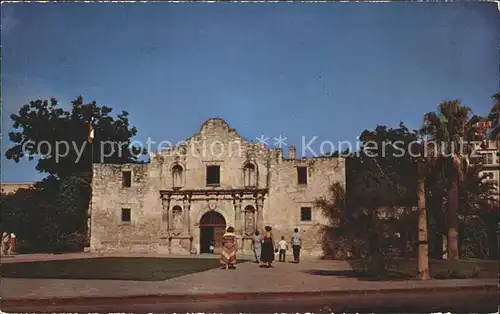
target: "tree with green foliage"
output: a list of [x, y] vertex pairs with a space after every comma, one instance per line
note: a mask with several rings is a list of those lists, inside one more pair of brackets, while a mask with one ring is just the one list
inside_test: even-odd
[[413, 157], [418, 146], [409, 144], [417, 142], [417, 133], [408, 129], [403, 122], [396, 129], [378, 125], [373, 131], [366, 130], [361, 133], [361, 150], [356, 154], [356, 158], [349, 158], [347, 168], [347, 175], [348, 187], [353, 186], [360, 187], [359, 191], [352, 191], [358, 194], [351, 195], [348, 189], [347, 194], [348, 200], [356, 206], [414, 206], [416, 202], [415, 190], [416, 186], [416, 170]]
[[499, 92], [490, 97], [495, 101], [490, 111], [488, 116], [488, 120], [492, 122], [492, 125], [490, 135], [489, 134], [491, 140], [499, 139], [500, 141], [500, 92]]
[[464, 179], [468, 170], [469, 161], [467, 157], [470, 147], [464, 143], [474, 137], [474, 130], [469, 121], [470, 108], [462, 105], [458, 99], [451, 101], [445, 101], [439, 104], [436, 112], [430, 112], [424, 115], [424, 124], [420, 132], [426, 137], [426, 144], [428, 148], [427, 156], [430, 166], [435, 173], [442, 172], [447, 181], [447, 214], [446, 219], [448, 226], [447, 239], [448, 259], [459, 259], [458, 237], [459, 225], [458, 213], [459, 209], [459, 188], [460, 184]]
[[[137, 132], [136, 127], [130, 127], [127, 112], [123, 111], [115, 117], [111, 116], [112, 108], [97, 105], [95, 101], [85, 104], [82, 97], [78, 97], [72, 104], [71, 110], [62, 109], [55, 98], [49, 100], [35, 100], [21, 107], [18, 113], [11, 115], [14, 130], [8, 134], [14, 145], [5, 154], [8, 159], [18, 162], [23, 158], [37, 159], [36, 170], [49, 174], [45, 179], [37, 183], [35, 187], [12, 194], [2, 194], [0, 200], [2, 207], [1, 217], [3, 229], [12, 231], [19, 235], [18, 239], [30, 251], [62, 251], [81, 249], [87, 233], [87, 220], [91, 194], [92, 170], [92, 162], [121, 164], [126, 163], [139, 163], [139, 156], [148, 152], [141, 151], [136, 147], [130, 147], [131, 139]], [[88, 143], [89, 125], [92, 118], [95, 132], [93, 147]], [[57, 146], [59, 150], [59, 157], [55, 152]]]
[[494, 196], [498, 195], [498, 188], [494, 182], [486, 180], [489, 175], [484, 173], [480, 174], [482, 168], [481, 164], [474, 164], [470, 166], [460, 187], [459, 199], [460, 198], [459, 214], [465, 216], [474, 216], [483, 214], [498, 208], [498, 199]]
[[[23, 157], [27, 157], [31, 160], [38, 158], [36, 169], [44, 173], [62, 178], [78, 173], [91, 172], [91, 162], [113, 163], [117, 164], [138, 162], [138, 157], [146, 152], [135, 147], [129, 148], [132, 137], [136, 135], [137, 131], [136, 127], [130, 127], [127, 112], [123, 111], [115, 118], [111, 116], [113, 108], [106, 106], [99, 106], [95, 101], [85, 104], [81, 96], [72, 102], [72, 106], [70, 111], [63, 109], [55, 98], [48, 100], [35, 100], [21, 107], [18, 113], [11, 115], [14, 131], [9, 132], [9, 137], [14, 145], [6, 151], [5, 158], [19, 162]], [[89, 123], [94, 119], [95, 138], [93, 146], [88, 143]], [[60, 156], [55, 155], [58, 148]]]
[[[378, 223], [376, 209], [380, 207], [393, 206], [416, 206], [416, 168], [408, 148], [413, 146], [409, 144], [417, 140], [417, 133], [409, 130], [402, 122], [398, 128], [389, 128], [385, 126], [377, 126], [373, 131], [367, 130], [363, 131], [360, 137], [361, 141], [361, 151], [351, 153], [346, 159], [346, 187], [336, 183], [332, 186], [329, 195], [317, 199], [317, 205], [330, 220], [330, 225], [325, 228], [324, 237], [325, 250], [327, 254], [337, 254], [332, 251], [349, 251], [356, 257], [363, 257], [379, 261], [384, 255], [389, 243], [387, 234], [394, 233], [383, 229], [387, 226]], [[392, 220], [383, 222], [399, 230], [403, 234], [407, 233], [410, 238], [415, 236], [402, 228], [402, 221]], [[382, 263], [376, 263], [375, 272], [382, 267]]]
[[460, 236], [460, 248], [461, 256], [468, 258], [498, 258], [498, 249], [497, 234], [498, 228], [497, 224], [499, 203], [497, 198], [498, 190], [496, 183], [487, 180], [488, 174], [480, 174], [482, 167], [481, 163], [477, 163], [472, 165], [466, 175], [460, 187], [460, 202], [459, 213], [462, 218], [460, 224], [461, 231]]

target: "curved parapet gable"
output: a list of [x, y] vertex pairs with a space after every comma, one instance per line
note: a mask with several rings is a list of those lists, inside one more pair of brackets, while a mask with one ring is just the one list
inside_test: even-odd
[[[196, 137], [207, 138], [213, 138], [227, 140], [234, 140], [232, 141], [238, 140], [244, 143], [249, 143], [248, 141], [239, 135], [235, 129], [230, 127], [228, 123], [222, 118], [209, 118], [201, 125], [199, 133], [194, 135], [192, 138]], [[191, 138], [186, 141], [187, 143]]]

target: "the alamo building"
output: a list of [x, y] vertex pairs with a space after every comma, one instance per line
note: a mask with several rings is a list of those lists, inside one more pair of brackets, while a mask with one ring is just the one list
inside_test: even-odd
[[327, 195], [329, 186], [335, 182], [345, 183], [345, 161], [341, 157], [295, 158], [295, 147], [289, 147], [289, 157], [284, 159], [280, 148], [268, 148], [261, 144], [252, 143], [242, 138], [223, 119], [208, 119], [201, 127], [199, 133], [186, 140], [184, 145], [151, 154], [150, 163], [117, 165], [105, 164], [94, 164], [91, 216], [91, 251], [146, 252], [161, 254], [200, 254], [208, 252], [210, 243], [214, 241], [216, 247], [227, 226], [234, 226], [239, 239], [240, 253], [251, 254], [251, 237], [256, 230], [262, 232], [265, 225], [272, 226], [276, 243], [283, 234], [288, 241], [294, 228], [298, 228], [303, 237], [303, 254], [322, 255], [320, 227], [328, 222], [315, 205], [316, 198]]

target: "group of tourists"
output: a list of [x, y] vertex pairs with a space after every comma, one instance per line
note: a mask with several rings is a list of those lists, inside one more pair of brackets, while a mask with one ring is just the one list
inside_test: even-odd
[[12, 233], [3, 232], [2, 236], [1, 245], [1, 254], [4, 255], [14, 255], [16, 252], [16, 234]]
[[[270, 268], [275, 260], [275, 254], [279, 254], [279, 262], [285, 262], [286, 254], [290, 246], [283, 235], [280, 241], [276, 243], [270, 226], [266, 226], [264, 234], [260, 235], [259, 231], [257, 230], [252, 238], [252, 248], [255, 258], [254, 263], [262, 263], [262, 267]], [[221, 263], [225, 269], [234, 269], [236, 262], [236, 253], [238, 249], [237, 238], [232, 227], [228, 227], [226, 232], [223, 236], [221, 242]], [[300, 263], [300, 252], [302, 245], [302, 240], [298, 228], [295, 228], [291, 236], [291, 246], [293, 251], [294, 263]]]

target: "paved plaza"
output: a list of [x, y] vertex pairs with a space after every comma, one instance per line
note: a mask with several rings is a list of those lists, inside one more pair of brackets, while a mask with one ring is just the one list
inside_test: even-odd
[[[467, 279], [419, 281], [415, 280], [387, 281], [369, 281], [341, 275], [343, 271], [350, 271], [350, 266], [346, 261], [316, 260], [305, 260], [299, 264], [289, 263], [275, 263], [273, 269], [261, 268], [256, 264], [249, 261], [238, 265], [237, 269], [233, 270], [214, 269], [161, 281], [85, 280], [53, 279], [2, 278], [1, 295], [3, 300], [70, 298], [122, 297], [145, 296], [213, 295], [230, 293], [241, 294], [306, 293], [325, 292], [366, 291], [416, 289], [431, 289], [463, 287], [498, 286], [498, 279]], [[59, 259], [72, 259], [79, 258], [121, 256], [116, 254], [99, 254], [80, 253], [56, 255], [37, 254], [2, 258], [2, 263], [37, 261]], [[139, 254], [127, 254], [126, 257], [139, 257]], [[207, 255], [200, 258], [216, 258], [216, 256]]]

